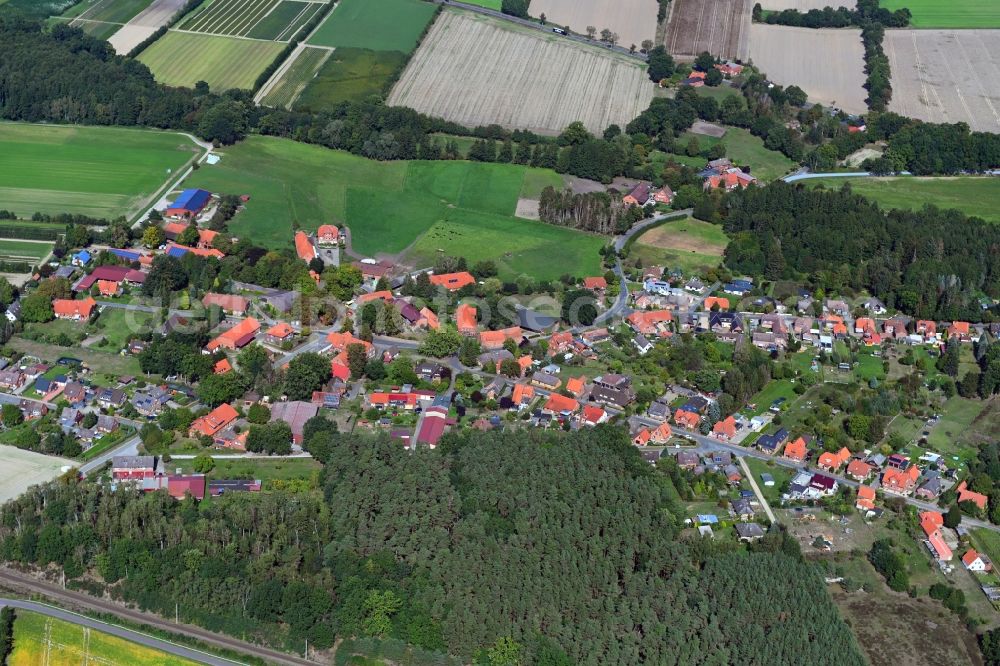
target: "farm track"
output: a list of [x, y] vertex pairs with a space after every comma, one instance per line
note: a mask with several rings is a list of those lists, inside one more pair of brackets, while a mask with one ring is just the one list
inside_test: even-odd
[[641, 66], [619, 57], [550, 36], [536, 35], [506, 26], [500, 22], [450, 10], [439, 18], [390, 95], [389, 104], [408, 107], [468, 126], [492, 124], [550, 134], [558, 133], [573, 121], [580, 120], [592, 131], [600, 132], [613, 122], [623, 126], [647, 107], [654, 90]]

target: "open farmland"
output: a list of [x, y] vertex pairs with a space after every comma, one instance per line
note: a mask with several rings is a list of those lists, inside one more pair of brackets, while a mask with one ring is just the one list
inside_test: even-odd
[[220, 191], [253, 193], [245, 208], [229, 225], [234, 234], [273, 248], [291, 247], [293, 221], [307, 231], [327, 222], [350, 227], [353, 251], [363, 256], [396, 255], [413, 245], [411, 257], [420, 262], [441, 250], [449, 254], [496, 259], [506, 278], [523, 272], [547, 279], [586, 265], [590, 271], [598, 269], [600, 237], [514, 217], [519, 198], [536, 199], [545, 186], [561, 187], [563, 179], [553, 171], [508, 164], [491, 164], [461, 161], [372, 161], [343, 152], [276, 138], [252, 136], [237, 145], [225, 148], [221, 162], [193, 172], [184, 185]]
[[[853, 10], [856, 6], [856, 0], [757, 0], [764, 10], [777, 11], [792, 9], [804, 12], [814, 9], [823, 9], [829, 6], [836, 8], [843, 6]], [[882, 6], [887, 5], [883, 0]]]
[[805, 181], [811, 186], [822, 185], [829, 189], [838, 189], [849, 182], [853, 191], [877, 202], [886, 209], [890, 208], [917, 210], [928, 204], [944, 209], [956, 209], [969, 216], [977, 216], [1000, 225], [1000, 208], [996, 205], [1000, 200], [1000, 178], [990, 177], [880, 177], [876, 178], [837, 178], [813, 179]]
[[719, 266], [729, 239], [720, 226], [701, 221], [689, 217], [679, 220], [673, 220], [653, 227], [639, 236], [629, 249], [629, 257], [641, 259], [644, 265], [660, 265], [695, 273]]
[[198, 147], [182, 134], [128, 129], [2, 123], [0, 129], [0, 209], [10, 210], [25, 220], [36, 212], [52, 214], [66, 212], [109, 218], [136, 213], [169, 178], [168, 170], [176, 171], [200, 153]]
[[0, 503], [18, 497], [31, 486], [47, 482], [59, 476], [63, 467], [76, 465], [73, 461], [33, 452], [6, 445], [0, 445]]
[[332, 52], [328, 49], [305, 47], [295, 60], [287, 67], [278, 80], [261, 100], [261, 105], [283, 108], [289, 108], [295, 100], [315, 76]]
[[867, 112], [864, 70], [864, 53], [859, 30], [849, 29], [813, 29], [761, 24], [753, 24], [749, 32], [749, 56], [755, 65], [773, 81], [781, 85], [796, 85], [805, 90], [810, 100], [828, 106], [835, 106], [850, 113], [861, 114]]
[[90, 35], [100, 39], [106, 39], [117, 31], [124, 25], [147, 7], [151, 0], [85, 0], [71, 8], [57, 19], [52, 19], [69, 23], [73, 27], [79, 28]]
[[1000, 30], [887, 30], [883, 46], [890, 61], [893, 95], [889, 106], [890, 111], [929, 122], [942, 123], [966, 122], [974, 131], [1000, 132]]
[[266, 40], [289, 41], [326, 3], [321, 1], [275, 0], [213, 0], [186, 17], [178, 29], [217, 35], [246, 37]]
[[893, 11], [906, 7], [912, 12], [911, 26], [915, 28], [1000, 28], [1000, 3], [994, 0], [881, 0], [880, 6]]
[[544, 14], [548, 22], [563, 26], [569, 25], [572, 31], [583, 34], [587, 26], [594, 26], [598, 32], [606, 28], [619, 35], [618, 43], [627, 48], [632, 44], [639, 46], [643, 40], [655, 38], [657, 23], [658, 4], [656, 0], [532, 0], [529, 9], [531, 15], [537, 17]]
[[683, 59], [692, 59], [702, 52], [707, 51], [717, 57], [743, 60], [747, 58], [748, 33], [751, 26], [751, 15], [753, 0], [672, 0], [665, 36], [665, 46], [670, 54]]
[[343, 101], [361, 102], [373, 95], [382, 95], [388, 87], [392, 76], [405, 65], [406, 55], [396, 51], [375, 51], [351, 48], [337, 48], [293, 104], [294, 109], [318, 112], [329, 109]]
[[213, 91], [220, 92], [234, 88], [251, 89], [260, 74], [285, 47], [280, 43], [184, 32], [170, 31], [139, 55], [139, 60], [148, 66], [157, 81], [168, 85], [192, 87], [199, 81], [206, 81]]
[[526, 129], [543, 134], [557, 134], [573, 121], [582, 121], [589, 130], [600, 133], [610, 124], [626, 125], [648, 106], [655, 88], [640, 63], [558, 37], [525, 30], [488, 17], [448, 10], [442, 14], [407, 67], [388, 99], [390, 105], [411, 107], [423, 113], [469, 126], [496, 124], [512, 129]]
[[409, 54], [416, 46], [417, 41], [436, 11], [436, 5], [422, 0], [341, 0], [335, 10], [330, 13], [308, 42], [314, 45], [332, 47], [346, 47], [370, 49], [378, 51], [398, 51]]
[[75, 624], [29, 611], [18, 610], [14, 626], [14, 648], [6, 663], [10, 666], [54, 666], [58, 664], [102, 664], [140, 666], [193, 666], [195, 662]]
[[155, 33], [157, 29], [168, 23], [173, 17], [186, 4], [186, 0], [154, 0], [151, 4], [115, 32], [108, 41], [117, 54], [125, 55]]
[[53, 245], [52, 243], [42, 241], [18, 240], [2, 238], [0, 241], [0, 260], [25, 260], [35, 262], [47, 256], [51, 250]]

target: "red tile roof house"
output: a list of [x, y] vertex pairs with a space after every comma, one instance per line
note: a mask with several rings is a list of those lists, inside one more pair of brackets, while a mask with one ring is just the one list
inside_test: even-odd
[[205, 346], [208, 353], [214, 352], [218, 349], [223, 348], [231, 350], [235, 350], [247, 345], [253, 340], [260, 329], [260, 324], [255, 318], [246, 318], [235, 326], [224, 332], [211, 341]]
[[962, 561], [967, 570], [975, 572], [988, 572], [992, 570], [992, 564], [988, 557], [980, 554], [975, 549], [971, 549], [962, 556]]
[[582, 420], [585, 425], [594, 426], [605, 422], [608, 418], [607, 412], [603, 409], [596, 406], [588, 405], [583, 408]]
[[928, 538], [928, 545], [939, 561], [947, 561], [951, 560], [953, 555], [951, 550], [944, 541], [940, 529], [943, 525], [943, 517], [941, 513], [932, 511], [920, 512], [920, 518], [921, 526]]
[[623, 203], [628, 206], [643, 206], [650, 200], [650, 188], [649, 184], [643, 183], [639, 183], [627, 194], [623, 198]]
[[675, 195], [671, 188], [665, 184], [661, 189], [654, 191], [653, 198], [656, 203], [668, 205], [671, 203]]
[[937, 339], [936, 322], [927, 320], [918, 320], [915, 329], [916, 333], [923, 336], [926, 342]]
[[666, 310], [656, 310], [652, 311], [632, 312], [626, 319], [628, 323], [634, 331], [648, 337], [666, 337], [670, 335], [670, 331], [667, 324], [673, 320], [673, 314]]
[[477, 307], [463, 303], [457, 307], [455, 314], [456, 322], [459, 333], [462, 335], [471, 337], [477, 335], [478, 330], [477, 315]]
[[415, 324], [416, 327], [434, 330], [440, 330], [440, 324], [439, 319], [436, 314], [427, 307], [423, 307], [420, 311], [420, 317]]
[[555, 393], [551, 393], [543, 408], [544, 412], [552, 414], [571, 414], [579, 410], [580, 406], [577, 400]]
[[967, 487], [967, 482], [963, 480], [956, 488], [958, 503], [969, 501], [974, 503], [981, 510], [985, 510], [988, 502], [988, 497], [983, 494], [969, 490]]
[[191, 425], [189, 432], [189, 436], [194, 437], [198, 437], [203, 435], [213, 437], [221, 431], [233, 423], [238, 417], [237, 411], [230, 405], [224, 403], [205, 415], [195, 420]]
[[516, 343], [520, 343], [523, 336], [523, 330], [518, 326], [508, 328], [496, 331], [487, 331], [481, 332], [479, 336], [481, 348], [486, 351], [493, 351], [502, 349], [507, 340], [512, 340]]
[[83, 300], [61, 299], [53, 299], [52, 304], [54, 314], [57, 319], [68, 319], [77, 321], [90, 319], [96, 306], [96, 299], [89, 297]]
[[584, 288], [593, 292], [604, 292], [607, 288], [607, 280], [603, 277], [584, 277], [583, 284]]
[[736, 422], [732, 415], [725, 419], [717, 422], [713, 428], [713, 435], [719, 439], [728, 441], [733, 439], [736, 435]]
[[300, 230], [295, 233], [294, 242], [297, 254], [299, 258], [308, 263], [317, 257], [316, 250], [310, 237], [304, 232]]
[[119, 296], [122, 292], [122, 287], [120, 282], [105, 280], [98, 280], [97, 283], [99, 294], [103, 297], [113, 298]]
[[900, 494], [910, 494], [915, 488], [920, 475], [920, 470], [914, 465], [912, 465], [904, 471], [894, 468], [889, 468], [884, 471], [882, 478], [882, 487], [884, 491]]
[[328, 224], [323, 224], [317, 230], [317, 240], [320, 245], [336, 245], [339, 243], [340, 233], [336, 226]]
[[220, 307], [225, 313], [237, 316], [242, 316], [246, 313], [249, 306], [249, 300], [242, 296], [209, 292], [202, 297], [202, 302], [205, 307], [216, 306]]
[[430, 281], [432, 285], [443, 287], [450, 291], [456, 291], [461, 289], [466, 286], [477, 283], [475, 279], [469, 272], [458, 272], [453, 273], [430, 276]]
[[718, 306], [718, 310], [723, 311], [728, 311], [730, 307], [729, 299], [724, 297], [709, 297], [704, 300], [703, 306], [704, 310], [708, 311], [712, 310], [714, 306]]
[[548, 356], [551, 357], [564, 353], [568, 351], [573, 341], [573, 336], [570, 331], [553, 333], [549, 338], [548, 351]]
[[291, 339], [294, 335], [294, 330], [288, 323], [281, 322], [268, 329], [265, 335], [265, 342], [279, 345], [284, 342]]
[[680, 409], [675, 411], [674, 416], [673, 416], [675, 424], [690, 430], [697, 429], [700, 423], [701, 418], [698, 414]]
[[868, 464], [861, 460], [854, 459], [850, 462], [846, 471], [847, 476], [859, 481], [864, 481], [871, 475], [873, 468]]
[[213, 370], [214, 374], [224, 374], [233, 370], [232, 366], [230, 362], [227, 358], [223, 358], [217, 362], [214, 366]]
[[805, 439], [802, 437], [798, 437], [797, 439], [787, 445], [786, 446], [783, 452], [783, 457], [800, 462], [805, 460], [807, 453], [807, 445]]
[[864, 485], [860, 485], [857, 492], [856, 507], [859, 510], [863, 510], [867, 511], [875, 509], [876, 492], [872, 487]]
[[971, 340], [970, 324], [967, 322], [954, 321], [947, 330], [948, 337], [949, 339], [954, 338], [964, 342]]
[[832, 472], [838, 469], [850, 459], [850, 452], [845, 446], [836, 453], [825, 452], [818, 458], [817, 466], [821, 468]]

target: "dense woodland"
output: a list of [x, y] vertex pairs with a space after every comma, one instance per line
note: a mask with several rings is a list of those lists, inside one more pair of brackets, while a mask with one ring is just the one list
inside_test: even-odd
[[0, 509], [0, 556], [7, 561], [64, 568], [71, 583], [90, 571], [98, 582], [83, 583], [172, 616], [176, 602], [184, 620], [277, 644], [330, 646], [337, 634], [391, 637], [491, 664], [512, 663], [490, 658], [489, 649], [502, 646], [523, 657], [522, 663], [575, 664], [864, 663], [850, 632], [838, 615], [813, 567], [803, 562], [796, 543], [776, 530], [748, 554], [743, 548], [680, 535], [676, 492], [669, 476], [643, 463], [624, 430], [606, 427], [570, 436], [557, 433], [450, 434], [437, 451], [407, 452], [391, 440], [339, 435], [315, 420], [307, 426], [307, 447], [325, 462], [321, 493], [230, 495], [201, 502], [173, 500], [163, 492], [142, 495], [69, 479], [36, 489]]
[[981, 309], [979, 295], [1000, 296], [1000, 229], [977, 218], [969, 218], [954, 210], [943, 211], [930, 207], [915, 212], [895, 210], [888, 212], [846, 188], [830, 191], [776, 182], [764, 188], [752, 188], [731, 195], [723, 206], [724, 227], [734, 237], [725, 254], [727, 265], [734, 270], [775, 279], [806, 274], [827, 291], [866, 289], [890, 306], [922, 319], [980, 321], [993, 313]]

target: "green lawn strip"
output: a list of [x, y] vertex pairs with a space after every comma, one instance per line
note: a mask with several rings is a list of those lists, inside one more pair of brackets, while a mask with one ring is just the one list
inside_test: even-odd
[[501, 11], [502, 1], [500, 0], [463, 0], [468, 4], [470, 4], [479, 6], [497, 11]]
[[908, 8], [912, 12], [911, 28], [1000, 28], [1000, 5], [994, 0], [951, 0], [944, 2], [937, 0], [883, 0], [880, 6], [891, 11], [903, 8]]
[[887, 209], [918, 210], [929, 204], [942, 209], [956, 209], [967, 215], [980, 217], [988, 221], [1000, 223], [1000, 208], [996, 204], [1000, 199], [1000, 179], [993, 177], [903, 177], [856, 178], [824, 178], [806, 181], [812, 187], [822, 186], [828, 189], [839, 189], [848, 183], [853, 191], [875, 201]]
[[[668, 153], [654, 150], [649, 153], [648, 159], [652, 164], [657, 165], [661, 171], [662, 167], [670, 161], [697, 169], [703, 169], [707, 164], [707, 159], [699, 155], [693, 156], [684, 155], [673, 153]], [[690, 135], [689, 136], [700, 137], [703, 135]]]
[[323, 6], [319, 3], [312, 3], [289, 0], [284, 0], [256, 24], [245, 36], [257, 39], [289, 41], [310, 18]]
[[[313, 76], [306, 80], [306, 86], [294, 103], [294, 109], [317, 112], [327, 110], [342, 102], [361, 102], [374, 95], [382, 95], [393, 76], [406, 61], [406, 55], [398, 51], [374, 51], [366, 49], [344, 47], [336, 49]], [[307, 51], [324, 51], [320, 49], [307, 49]]]
[[[84, 20], [122, 24], [126, 23], [151, 4], [151, 0], [86, 0], [76, 4], [61, 15], [61, 18], [75, 18], [83, 15]], [[111, 26], [116, 29], [120, 26]]]
[[[794, 472], [788, 468], [777, 465], [768, 465], [767, 461], [747, 456], [745, 460], [761, 492], [769, 503], [776, 504], [780, 503], [782, 486], [785, 481], [790, 481]], [[771, 475], [774, 480], [774, 486], [765, 486], [760, 474], [765, 473]]]
[[129, 375], [142, 376], [142, 372], [137, 357], [109, 353], [78, 347], [63, 347], [56, 345], [28, 340], [16, 335], [7, 343], [9, 347], [26, 354], [31, 354], [45, 361], [53, 362], [64, 356], [69, 356], [80, 359], [90, 367], [95, 373], [105, 373], [115, 376]]
[[745, 100], [740, 90], [727, 86], [704, 86], [699, 88], [695, 88], [695, 92], [700, 96], [714, 98], [721, 104], [726, 98], [733, 97], [737, 98], [745, 108]]
[[4, 239], [0, 238], [0, 255], [11, 257], [22, 257], [40, 259], [48, 255], [52, 248], [53, 243], [23, 241], [19, 240]]
[[92, 447], [83, 453], [80, 457], [83, 461], [89, 461], [126, 440], [127, 438], [132, 436], [131, 432], [126, 432], [120, 428], [118, 431], [111, 433], [105, 435], [96, 441]]
[[251, 89], [257, 78], [284, 48], [285, 44], [185, 32], [170, 31], [141, 53], [138, 59], [150, 69], [157, 81], [172, 86], [192, 87], [199, 81], [205, 81], [215, 93], [234, 88]]
[[155, 192], [169, 176], [169, 171], [176, 171], [197, 154], [198, 148], [185, 136], [175, 133], [132, 129], [0, 123], [0, 143], [4, 148], [0, 153], [0, 208], [11, 210], [21, 218], [29, 218], [35, 212], [51, 213], [70, 212], [102, 217], [113, 217], [126, 214], [133, 205]]
[[[264, 482], [279, 480], [308, 479], [322, 468], [321, 464], [312, 459], [281, 459], [277, 460], [257, 459], [231, 459], [215, 458], [215, 466], [210, 474], [210, 479], [232, 479], [237, 478], [258, 479]], [[183, 468], [190, 467], [191, 461], [187, 460], [174, 460], [175, 466]]]
[[332, 52], [325, 49], [311, 48], [305, 48], [261, 101], [262, 105], [280, 108], [285, 108], [296, 100], [300, 94], [304, 91]]
[[414, 49], [421, 34], [436, 10], [436, 5], [418, 0], [382, 0], [375, 2], [368, 0], [341, 0], [340, 4], [329, 15], [308, 42], [321, 46], [366, 48], [374, 50], [410, 52]]

